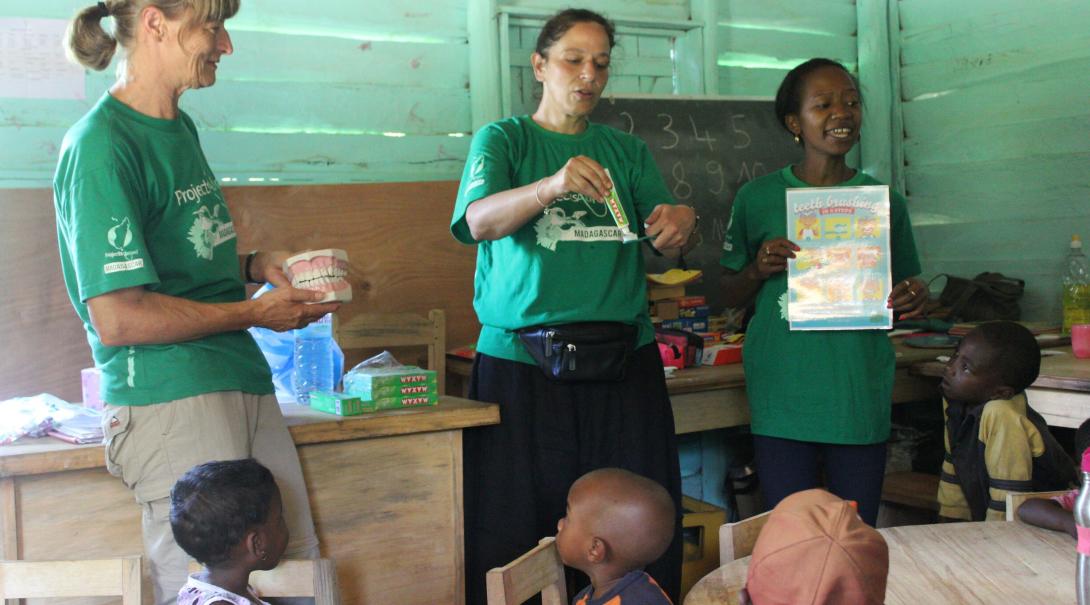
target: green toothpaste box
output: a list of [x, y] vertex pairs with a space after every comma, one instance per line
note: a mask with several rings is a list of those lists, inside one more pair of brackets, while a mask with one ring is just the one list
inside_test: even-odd
[[319, 391], [311, 393], [310, 400], [310, 407], [315, 410], [343, 416], [351, 416], [374, 411], [378, 408], [373, 400], [365, 399], [352, 394], [329, 391]]
[[406, 366], [398, 368], [378, 371], [374, 373], [356, 372], [350, 372], [344, 378], [344, 392], [371, 399], [377, 399], [423, 393], [419, 388], [403, 393], [404, 389], [414, 387], [427, 387], [429, 391], [437, 391], [437, 376], [435, 371], [427, 370], [412, 366]]
[[422, 394], [416, 394], [375, 399], [373, 402], [377, 410], [389, 410], [428, 406], [435, 406], [438, 402], [438, 396], [434, 389], [430, 393]]

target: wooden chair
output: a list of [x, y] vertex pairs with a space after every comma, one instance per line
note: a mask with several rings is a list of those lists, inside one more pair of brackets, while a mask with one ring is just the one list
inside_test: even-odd
[[426, 317], [413, 314], [389, 313], [362, 313], [354, 316], [346, 322], [335, 322], [334, 327], [335, 338], [342, 349], [382, 348], [408, 346], [427, 346], [427, 369], [437, 372], [438, 393], [445, 396], [445, 358], [446, 354], [445, 333], [445, 312], [440, 309], [432, 309]]
[[771, 511], [769, 511], [744, 519], [738, 522], [723, 524], [719, 530], [720, 565], [751, 555], [760, 532], [767, 522]]
[[[263, 597], [313, 597], [316, 605], [341, 605], [341, 599], [334, 561], [329, 559], [303, 560], [305, 559], [284, 560], [280, 561], [276, 568], [266, 571], [253, 572], [250, 577], [250, 585]], [[190, 562], [189, 573], [201, 571], [202, 567], [198, 562]]]
[[0, 598], [9, 599], [120, 596], [124, 605], [140, 605], [142, 597], [141, 582], [141, 556], [121, 558], [90, 560], [56, 561], [0, 561]]
[[1005, 517], [1007, 521], [1021, 521], [1017, 516], [1017, 510], [1026, 500], [1034, 498], [1049, 498], [1065, 494], [1068, 490], [1059, 490], [1061, 491], [1037, 492], [1008, 492], [1006, 496], [1006, 510]]
[[488, 571], [486, 575], [487, 595], [487, 605], [519, 605], [534, 595], [540, 593], [542, 605], [567, 605], [566, 583], [563, 566], [555, 544], [555, 538], [549, 537], [541, 540], [537, 546], [507, 565]]

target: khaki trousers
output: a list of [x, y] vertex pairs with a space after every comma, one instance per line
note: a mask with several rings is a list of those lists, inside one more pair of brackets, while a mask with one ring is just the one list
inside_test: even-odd
[[108, 470], [130, 488], [141, 507], [145, 556], [149, 562], [157, 605], [175, 604], [178, 592], [186, 580], [190, 557], [176, 545], [169, 521], [170, 491], [177, 479], [193, 466], [209, 461], [254, 458], [270, 469], [281, 491], [290, 539], [284, 558], [318, 558], [318, 544], [298, 455], [275, 396], [228, 391], [211, 393], [149, 406], [107, 406], [103, 419], [106, 443], [106, 462]]

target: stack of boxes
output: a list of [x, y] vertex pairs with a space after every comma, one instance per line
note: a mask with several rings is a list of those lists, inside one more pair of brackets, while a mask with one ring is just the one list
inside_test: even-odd
[[[719, 365], [738, 362], [741, 358], [741, 344], [729, 341], [730, 336], [726, 332], [729, 326], [729, 317], [712, 315], [704, 295], [686, 295], [685, 284], [657, 284], [653, 279], [648, 285], [648, 293], [651, 317], [658, 330], [680, 330], [693, 333], [703, 340], [702, 349], [695, 361], [683, 365]], [[699, 281], [698, 276], [684, 283], [695, 283]]]
[[438, 401], [438, 385], [436, 372], [413, 366], [402, 366], [394, 368], [383, 368], [372, 371], [353, 371], [344, 376], [344, 392], [322, 391], [311, 394], [311, 407], [317, 410], [345, 416], [377, 411], [436, 405]]

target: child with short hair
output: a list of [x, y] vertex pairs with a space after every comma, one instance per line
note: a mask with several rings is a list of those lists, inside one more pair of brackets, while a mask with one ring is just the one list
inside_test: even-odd
[[[1079, 493], [1079, 488], [1075, 488], [1063, 494], [1050, 498], [1033, 498], [1026, 500], [1016, 512], [1023, 522], [1045, 528], [1068, 533], [1072, 538], [1077, 538], [1077, 532], [1073, 514], [1074, 503]], [[1090, 418], [1081, 424], [1075, 435], [1075, 453], [1086, 457], [1090, 443]]]
[[251, 571], [273, 569], [278, 563], [288, 543], [288, 530], [283, 516], [281, 494], [270, 471], [253, 458], [229, 461], [214, 461], [198, 465], [186, 472], [176, 483], [171, 492], [170, 522], [176, 542], [188, 554], [207, 568], [190, 576], [178, 594], [177, 605], [207, 605], [225, 603], [231, 605], [266, 605], [248, 584]]
[[741, 605], [756, 605], [805, 603], [813, 605], [882, 605], [885, 599], [889, 562], [888, 547], [880, 533], [860, 518], [854, 505], [822, 489], [810, 489], [790, 495], [777, 504], [769, 516], [756, 541], [748, 569], [746, 584], [739, 596]]
[[947, 364], [941, 386], [946, 417], [945, 442], [947, 454], [938, 490], [939, 516], [945, 519], [968, 520], [1005, 520], [1006, 493], [1066, 489], [1075, 478], [1074, 465], [1049, 431], [1044, 419], [1028, 404], [1024, 391], [1037, 379], [1040, 366], [1040, 348], [1032, 333], [1022, 325], [1008, 320], [981, 324], [963, 338]]
[[642, 568], [661, 557], [673, 539], [676, 520], [674, 503], [665, 489], [656, 482], [631, 472], [617, 468], [604, 468], [587, 473], [574, 482], [569, 491], [566, 516], [558, 522], [556, 545], [561, 559], [565, 565], [580, 570], [591, 578], [591, 584], [572, 599], [573, 605], [670, 605], [671, 601], [655, 581]]

